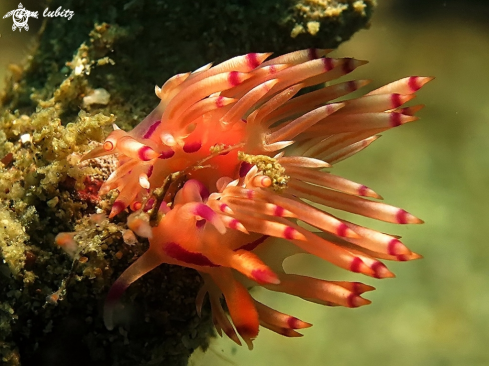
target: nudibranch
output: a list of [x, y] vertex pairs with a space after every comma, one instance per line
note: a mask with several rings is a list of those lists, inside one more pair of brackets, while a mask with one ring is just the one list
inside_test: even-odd
[[[131, 283], [161, 264], [168, 263], [196, 269], [203, 276], [203, 286], [196, 299], [199, 312], [208, 293], [214, 323], [219, 335], [223, 332], [239, 345], [242, 339], [251, 349], [261, 326], [288, 337], [302, 336], [298, 331], [312, 325], [260, 303], [250, 295], [249, 289], [256, 286], [297, 296], [309, 301], [330, 306], [359, 307], [370, 303], [362, 294], [375, 288], [359, 282], [329, 281], [285, 272], [282, 265], [285, 258], [300, 252], [312, 254], [346, 270], [377, 278], [386, 278], [395, 276], [379, 259], [403, 261], [421, 258], [400, 241], [398, 236], [383, 233], [349, 222], [327, 212], [332, 208], [396, 224], [418, 224], [423, 222], [406, 211], [379, 201], [381, 197], [370, 188], [330, 173], [326, 168], [360, 151], [377, 139], [379, 133], [418, 119], [414, 115], [423, 105], [404, 106], [424, 84], [433, 78], [413, 76], [398, 80], [357, 98], [341, 100], [344, 96], [368, 84], [368, 80], [345, 81], [334, 84], [328, 83], [351, 72], [367, 62], [349, 58], [327, 58], [329, 50], [310, 49], [294, 52], [265, 61], [271, 53], [253, 53], [236, 57], [215, 66], [207, 65], [193, 72], [175, 75], [155, 91], [160, 100], [159, 105], [129, 133], [115, 127], [103, 144], [85, 155], [84, 160], [117, 153], [118, 167], [102, 185], [99, 195], [116, 188], [119, 194], [111, 209], [110, 218], [129, 208], [128, 227], [139, 236], [148, 238], [151, 247], [116, 280], [110, 290], [105, 305], [104, 320], [108, 330], [114, 327], [114, 306]], [[302, 89], [326, 83], [324, 87], [298, 95]], [[223, 310], [222, 297], [226, 303], [230, 316]]]

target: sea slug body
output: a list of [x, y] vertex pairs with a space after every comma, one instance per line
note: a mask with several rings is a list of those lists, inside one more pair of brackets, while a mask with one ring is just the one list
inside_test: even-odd
[[[300, 336], [299, 330], [312, 325], [272, 309], [254, 299], [247, 290], [255, 285], [286, 293], [325, 305], [355, 307], [370, 304], [360, 295], [374, 288], [358, 282], [328, 281], [284, 272], [283, 259], [300, 252], [310, 253], [347, 270], [378, 278], [386, 278], [394, 276], [379, 259], [404, 261], [419, 258], [396, 237], [348, 222], [327, 212], [328, 207], [398, 224], [417, 224], [423, 222], [406, 211], [381, 202], [378, 194], [364, 185], [353, 182], [324, 170], [362, 150], [378, 138], [379, 133], [417, 119], [414, 115], [422, 106], [404, 106], [430, 78], [412, 76], [391, 83], [358, 98], [332, 102], [368, 84], [368, 80], [345, 81], [299, 95], [299, 91], [307, 87], [326, 83], [350, 73], [365, 62], [350, 58], [327, 58], [329, 50], [311, 49], [291, 53], [266, 61], [270, 53], [253, 53], [236, 57], [215, 66], [207, 65], [191, 73], [177, 74], [155, 90], [161, 103], [129, 133], [115, 127], [102, 145], [83, 156], [87, 159], [116, 153], [120, 165], [101, 187], [99, 195], [116, 188], [120, 192], [110, 211], [110, 218], [127, 209], [134, 211], [129, 217], [128, 226], [137, 236], [149, 238], [150, 248], [119, 277], [110, 290], [105, 304], [104, 321], [109, 330], [114, 327], [114, 306], [129, 285], [163, 262], [197, 269], [205, 282], [196, 300], [199, 312], [208, 293], [215, 327], [240, 345], [240, 337], [251, 349], [260, 325], [288, 337]], [[220, 301], [224, 296], [230, 317], [224, 311]], [[316, 230], [305, 229], [301, 222], [309, 224]]]

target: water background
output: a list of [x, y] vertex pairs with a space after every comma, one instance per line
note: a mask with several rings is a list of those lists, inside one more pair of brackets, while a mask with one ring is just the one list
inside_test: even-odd
[[[376, 286], [377, 290], [368, 295], [374, 304], [359, 309], [327, 308], [287, 296], [258, 291], [253, 294], [271, 306], [314, 324], [301, 339], [287, 339], [263, 329], [255, 343], [254, 352], [237, 346], [227, 339], [215, 341], [206, 355], [195, 355], [193, 365], [297, 365], [304, 366], [383, 365], [410, 366], [489, 365], [489, 207], [489, 22], [489, 6], [487, 2], [447, 1], [380, 1], [370, 29], [361, 31], [337, 50], [335, 56], [351, 56], [371, 62], [354, 73], [353, 77], [374, 79], [368, 90], [405, 76], [416, 75], [436, 76], [436, 80], [424, 86], [415, 102], [427, 105], [419, 114], [421, 120], [388, 132], [366, 150], [335, 167], [333, 172], [362, 183], [382, 194], [386, 202], [402, 207], [427, 221], [424, 225], [402, 227], [354, 217], [357, 222], [402, 235], [404, 244], [425, 256], [423, 260], [388, 265], [397, 275], [396, 279], [376, 280], [338, 270], [318, 259], [302, 256], [286, 264], [290, 270], [328, 279], [358, 280]], [[29, 42], [41, 20], [30, 20], [31, 31], [11, 32], [11, 21], [0, 19], [0, 78], [2, 84], [7, 63], [18, 62], [27, 54]], [[11, 1], [0, 3], [1, 16], [12, 8]]]

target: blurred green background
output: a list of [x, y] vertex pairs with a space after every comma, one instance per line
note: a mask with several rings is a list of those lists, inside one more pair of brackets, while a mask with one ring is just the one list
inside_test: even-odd
[[489, 208], [489, 27], [489, 2], [439, 1], [380, 1], [372, 20], [371, 30], [362, 30], [335, 52], [338, 57], [350, 56], [371, 61], [351, 74], [356, 78], [366, 78], [375, 80], [366, 89], [370, 90], [402, 77], [414, 75], [436, 76], [435, 80], [424, 87], [413, 102], [427, 105], [419, 114], [421, 120], [387, 132], [366, 150], [334, 167], [333, 172], [367, 185], [383, 195], [386, 202], [403, 208], [427, 221], [424, 225], [400, 226], [378, 223], [371, 220], [351, 217], [356, 221], [403, 236], [403, 242], [426, 258], [418, 261], [387, 263], [398, 277], [394, 279], [377, 280], [337, 270], [320, 260], [300, 258], [289, 264], [289, 269], [327, 279], [343, 279], [363, 281], [378, 288], [366, 296], [374, 303], [358, 309], [326, 308], [287, 296], [260, 290], [253, 293], [269, 305], [314, 324], [302, 338], [288, 339], [262, 329], [252, 352], [233, 345], [227, 338], [214, 343], [211, 351], [198, 361], [197, 365], [290, 365], [313, 366], [373, 365], [474, 366], [489, 365]]
[[[335, 52], [335, 56], [351, 56], [371, 62], [354, 73], [352, 77], [374, 79], [368, 90], [405, 76], [416, 75], [436, 76], [436, 80], [426, 85], [419, 93], [415, 102], [427, 105], [419, 114], [421, 120], [388, 132], [368, 149], [335, 167], [333, 172], [367, 185], [383, 195], [386, 202], [404, 208], [427, 222], [420, 226], [397, 226], [354, 217], [356, 222], [403, 236], [403, 242], [413, 250], [424, 255], [425, 259], [404, 263], [387, 263], [397, 275], [397, 279], [377, 280], [339, 270], [317, 259], [301, 256], [287, 263], [289, 270], [328, 279], [357, 280], [376, 286], [377, 290], [367, 295], [374, 304], [359, 309], [327, 308], [287, 296], [260, 290], [254, 292], [254, 296], [271, 306], [314, 324], [312, 328], [305, 330], [303, 338], [288, 339], [262, 329], [252, 352], [236, 346], [229, 339], [216, 340], [206, 354], [194, 355], [193, 365], [394, 365], [398, 366], [415, 365], [443, 366], [448, 365], [489, 365], [489, 259], [488, 235], [489, 139], [489, 47], [488, 2], [379, 0], [378, 8], [372, 20], [372, 27], [357, 34]], [[0, 80], [2, 85], [7, 64], [20, 61], [27, 53], [29, 41], [41, 20], [31, 19], [29, 32], [11, 32], [11, 21], [0, 21]], [[9, 3], [0, 3], [1, 16], [12, 8]]]

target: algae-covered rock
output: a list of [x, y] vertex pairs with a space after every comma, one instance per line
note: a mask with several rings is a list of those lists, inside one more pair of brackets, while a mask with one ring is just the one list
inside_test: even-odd
[[[127, 238], [124, 213], [111, 220], [97, 214], [108, 212], [114, 193], [100, 198], [97, 193], [101, 183], [111, 172], [114, 162], [109, 158], [79, 163], [80, 157], [105, 137], [113, 123], [129, 130], [155, 106], [154, 84], [160, 85], [173, 74], [194, 69], [210, 61], [220, 61], [245, 52], [273, 51], [279, 53], [307, 47], [335, 47], [359, 29], [367, 26], [375, 1], [330, 1], [322, 0], [282, 1], [246, 0], [197, 2], [193, 1], [56, 1], [48, 3], [50, 10], [61, 6], [76, 12], [71, 20], [55, 18], [46, 19], [39, 37], [38, 45], [15, 75], [11, 75], [6, 88], [1, 94], [0, 121], [0, 251], [3, 261], [0, 265], [0, 363], [10, 365], [183, 365], [196, 347], [206, 347], [213, 332], [207, 309], [199, 319], [195, 310], [195, 295], [200, 285], [200, 277], [192, 270], [171, 266], [161, 266], [130, 287], [124, 298], [123, 318], [119, 319], [121, 326], [112, 331], [105, 330], [102, 319], [103, 301], [109, 287], [123, 270], [147, 249], [147, 241], [133, 242]], [[54, 238], [59, 232], [73, 232], [78, 246], [71, 257], [55, 245]]]

